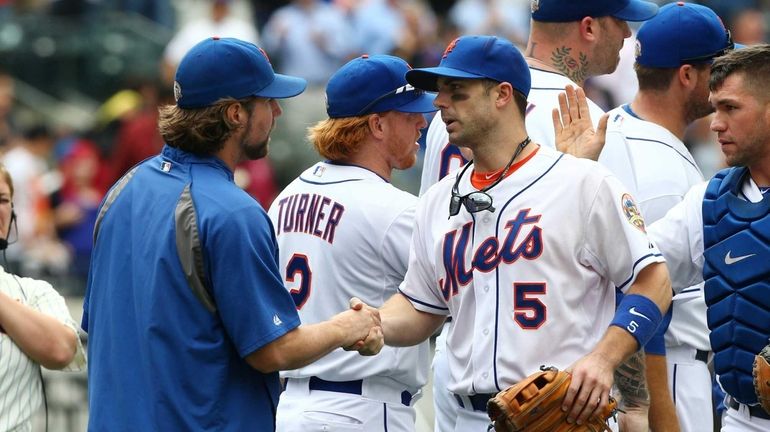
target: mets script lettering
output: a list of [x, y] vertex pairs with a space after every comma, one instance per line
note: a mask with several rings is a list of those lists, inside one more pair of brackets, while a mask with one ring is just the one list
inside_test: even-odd
[[490, 272], [497, 268], [501, 263], [510, 264], [521, 258], [531, 260], [540, 256], [543, 250], [542, 235], [542, 229], [535, 225], [540, 219], [540, 215], [529, 216], [530, 209], [524, 209], [519, 211], [515, 218], [508, 221], [505, 225], [506, 234], [501, 246], [499, 238], [491, 237], [482, 241], [473, 253], [470, 266], [466, 266], [466, 253], [469, 243], [474, 222], [469, 222], [458, 230], [454, 230], [445, 234], [442, 247], [445, 277], [439, 280], [443, 298], [447, 300], [458, 293], [459, 287], [467, 285], [473, 279], [473, 269], [483, 272]]

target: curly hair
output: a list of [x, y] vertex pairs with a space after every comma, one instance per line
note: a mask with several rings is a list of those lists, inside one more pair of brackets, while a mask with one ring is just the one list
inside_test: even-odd
[[240, 103], [250, 115], [252, 111], [255, 98], [239, 100], [231, 98], [225, 98], [208, 107], [196, 109], [184, 109], [174, 105], [167, 105], [159, 108], [158, 128], [161, 136], [169, 146], [200, 155], [212, 155], [223, 148], [225, 142], [240, 125], [227, 119], [226, 110], [233, 103]]
[[368, 122], [371, 115], [363, 116], [338, 118], [324, 120], [308, 128], [307, 138], [322, 157], [331, 160], [338, 160], [345, 159], [355, 154], [359, 150], [369, 131], [368, 126]]

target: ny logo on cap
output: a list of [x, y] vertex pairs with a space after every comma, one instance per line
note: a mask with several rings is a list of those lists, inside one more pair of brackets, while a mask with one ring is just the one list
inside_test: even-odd
[[642, 54], [642, 47], [641, 42], [637, 39], [635, 43], [635, 58], [637, 58], [641, 56]]
[[539, 5], [540, 1], [538, 0], [531, 0], [531, 11], [532, 13], [536, 12], [539, 8]]
[[455, 48], [458, 42], [459, 38], [456, 38], [452, 41], [451, 41], [445, 50], [443, 54], [442, 58], [446, 58], [451, 51]]

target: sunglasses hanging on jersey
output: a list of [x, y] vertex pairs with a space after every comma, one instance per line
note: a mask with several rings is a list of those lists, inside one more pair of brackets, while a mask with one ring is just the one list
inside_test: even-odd
[[517, 147], [512, 157], [494, 182], [488, 186], [478, 191], [474, 191], [462, 196], [459, 193], [459, 184], [460, 180], [467, 170], [473, 164], [473, 160], [469, 161], [457, 176], [451, 191], [449, 210], [449, 217], [456, 216], [459, 212], [462, 204], [469, 213], [475, 213], [486, 210], [493, 212], [494, 210], [492, 197], [486, 192], [502, 181], [513, 162], [520, 153], [532, 140], [527, 136]]

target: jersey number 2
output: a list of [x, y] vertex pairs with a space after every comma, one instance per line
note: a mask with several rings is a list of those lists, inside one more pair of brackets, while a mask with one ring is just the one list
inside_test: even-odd
[[288, 289], [298, 311], [302, 308], [308, 299], [311, 291], [312, 279], [312, 273], [307, 256], [300, 254], [294, 254], [288, 262], [286, 266], [286, 275], [285, 277], [287, 282], [294, 282], [297, 275], [300, 277], [299, 286]]
[[514, 320], [522, 329], [529, 330], [533, 330], [538, 328], [546, 321], [547, 311], [547, 307], [537, 296], [546, 295], [546, 287], [545, 283], [513, 283], [514, 299]]

